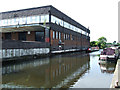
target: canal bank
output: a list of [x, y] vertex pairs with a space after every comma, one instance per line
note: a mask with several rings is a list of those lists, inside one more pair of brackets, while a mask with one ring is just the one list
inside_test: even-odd
[[12, 60], [16, 61], [24, 59], [30, 59], [41, 58], [51, 56], [57, 54], [67, 53], [74, 52], [78, 52], [87, 51], [87, 48], [83, 48], [79, 49], [78, 48], [68, 49], [60, 49], [52, 51], [49, 43], [32, 42], [28, 41], [30, 42], [26, 41], [22, 41], [4, 40], [2, 43], [2, 49], [0, 49], [1, 55], [1, 57], [0, 57], [4, 63], [5, 60], [6, 61], [12, 61]]
[[[116, 67], [112, 81], [110, 88], [116, 88], [114, 87], [118, 85], [119, 86], [120, 86], [120, 69], [119, 71], [120, 67], [120, 59], [118, 59], [116, 66]], [[119, 87], [119, 88], [120, 88], [120, 87]]]
[[[39, 53], [37, 54], [36, 51], [34, 49], [31, 50], [31, 52], [29, 52], [30, 53], [33, 52], [34, 54], [31, 55], [23, 55], [24, 56], [6, 57], [6, 58], [2, 58], [2, 62], [7, 62], [7, 61], [19, 61], [19, 60], [23, 60], [24, 59], [24, 60], [27, 60], [28, 59], [46, 58], [46, 57], [51, 57], [51, 56], [58, 55], [58, 54], [66, 54], [67, 53], [81, 52], [82, 53], [82, 52], [87, 52], [86, 50], [76, 50], [76, 49], [71, 49], [71, 50], [59, 50], [59, 51], [52, 51], [51, 53], [48, 51], [45, 50], [41, 52], [45, 52], [41, 54]], [[32, 51], [33, 50], [33, 51]], [[19, 51], [20, 52], [20, 51]], [[39, 52], [39, 51], [38, 51]], [[25, 53], [25, 52], [24, 53]], [[36, 53], [36, 54], [35, 53]]]
[[[89, 52], [87, 51], [89, 50], [72, 49], [66, 50], [50, 51], [52, 52], [50, 52], [49, 48], [48, 50], [44, 50], [42, 51], [41, 49], [41, 53], [39, 48], [39, 51], [36, 52], [35, 50], [37, 49], [32, 49], [27, 53], [31, 53], [32, 51], [32, 54], [30, 55], [24, 55], [22, 56], [18, 55], [20, 56], [10, 57], [6, 57], [2, 58], [2, 62], [16, 61], [22, 61], [24, 58], [24, 60], [33, 59], [37, 59], [51, 57], [51, 56], [64, 54], [73, 53], [79, 52], [80, 53], [90, 53], [95, 52], [100, 50], [96, 50]], [[19, 50], [18, 50], [19, 52], [21, 51]], [[8, 54], [11, 55], [13, 54]], [[26, 53], [25, 51], [24, 53]], [[6, 53], [5, 55], [7, 55]]]

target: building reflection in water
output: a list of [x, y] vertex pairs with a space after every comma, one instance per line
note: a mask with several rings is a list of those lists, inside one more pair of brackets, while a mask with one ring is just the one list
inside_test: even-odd
[[113, 63], [105, 62], [107, 63], [102, 62], [100, 64], [99, 62], [100, 68], [102, 73], [106, 73], [113, 74], [115, 70], [116, 64], [117, 63]]
[[5, 66], [4, 65], [2, 69], [3, 77], [3, 86], [4, 88], [9, 87], [28, 87], [43, 88], [47, 88], [58, 87], [56, 88], [65, 87], [70, 87], [72, 85], [81, 77], [89, 70], [90, 66], [90, 59], [89, 55], [85, 54], [75, 53], [70, 54], [58, 55], [53, 57], [42, 59], [41, 59], [30, 61], [23, 62], [19, 64], [12, 64]]

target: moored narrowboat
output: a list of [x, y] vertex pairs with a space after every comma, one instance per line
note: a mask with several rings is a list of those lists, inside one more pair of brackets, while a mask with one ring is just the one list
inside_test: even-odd
[[111, 47], [109, 48], [103, 49], [103, 51], [101, 52], [99, 60], [104, 61], [111, 61], [116, 62], [116, 60], [117, 60], [119, 55], [118, 48], [116, 47]]

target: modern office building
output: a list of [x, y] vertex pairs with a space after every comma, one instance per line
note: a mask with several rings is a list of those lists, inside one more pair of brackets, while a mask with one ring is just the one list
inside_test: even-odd
[[[35, 47], [40, 48], [39, 46], [43, 44], [43, 43], [45, 44], [41, 47], [45, 47], [47, 44], [47, 47], [50, 47], [50, 51], [67, 50], [73, 49], [80, 50], [86, 50], [90, 45], [90, 38], [89, 33], [90, 35], [90, 30], [74, 20], [60, 11], [53, 7], [54, 6], [49, 5], [49, 6], [38, 7], [26, 9], [19, 10], [13, 11], [3, 12], [1, 13], [2, 17], [2, 18], [0, 21], [0, 26], [2, 35], [1, 37], [4, 43], [5, 42], [10, 42], [6, 44], [10, 44], [11, 41], [12, 43], [12, 45], [3, 45], [3, 47], [12, 48], [18, 48], [18, 47], [16, 43], [17, 42], [21, 43], [19, 42], [29, 43], [31, 44], [26, 47], [29, 48], [33, 48]], [[21, 48], [25, 46], [21, 44]], [[24, 44], [26, 45], [28, 44]]]

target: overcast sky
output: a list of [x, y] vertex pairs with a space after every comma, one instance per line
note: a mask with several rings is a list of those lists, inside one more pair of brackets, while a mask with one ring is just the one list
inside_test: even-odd
[[34, 7], [38, 7], [48, 5], [52, 5], [67, 15], [81, 24], [88, 28], [88, 26], [91, 32], [90, 37], [91, 37], [91, 41], [96, 40], [100, 37], [103, 36], [107, 38], [108, 42], [118, 41], [118, 1], [120, 1], [120, 0], [1, 0], [0, 5], [0, 12], [15, 10], [22, 9], [30, 8]]

